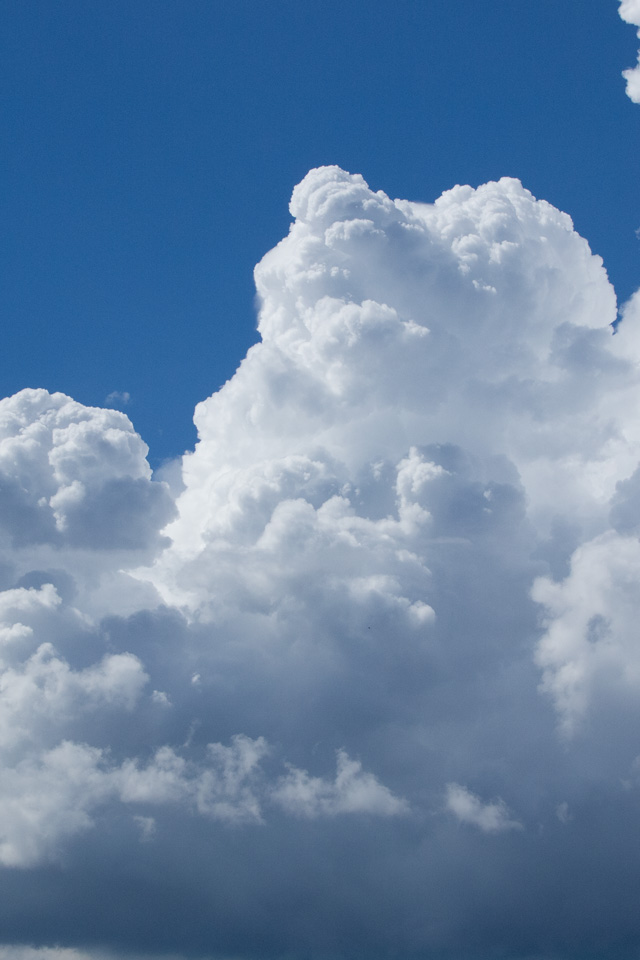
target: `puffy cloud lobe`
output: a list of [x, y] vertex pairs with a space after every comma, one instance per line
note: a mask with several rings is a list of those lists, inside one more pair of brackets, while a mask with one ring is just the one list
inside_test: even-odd
[[[639, 64], [634, 68], [623, 71], [623, 76], [626, 81], [626, 93], [633, 102], [640, 103], [640, 52], [639, 54]], [[621, 17], [625, 22], [638, 26], [638, 35], [640, 38], [640, 4], [639, 0], [621, 0], [620, 4], [619, 13]]]
[[[327, 456], [353, 478], [367, 464], [384, 458], [397, 464], [411, 446], [436, 442], [460, 445], [475, 454], [508, 456], [524, 476], [532, 475], [530, 495], [546, 514], [557, 508], [558, 487], [573, 488], [564, 509], [592, 514], [594, 496], [604, 501], [613, 487], [602, 461], [594, 456], [584, 463], [584, 445], [616, 445], [609, 429], [610, 413], [628, 385], [630, 366], [615, 350], [610, 325], [616, 318], [615, 298], [599, 260], [573, 231], [569, 218], [531, 196], [517, 181], [507, 179], [478, 188], [456, 187], [431, 206], [391, 200], [335, 167], [312, 172], [294, 192], [292, 211], [299, 216], [288, 235], [256, 268], [256, 281], [262, 304], [258, 323], [264, 342], [251, 350], [233, 380], [195, 411], [201, 442], [183, 466], [187, 490], [178, 503], [183, 519], [168, 529], [179, 549], [203, 533], [200, 518], [217, 510], [219, 475], [230, 465], [258, 467], [261, 461], [309, 454], [309, 437], [313, 436], [313, 455]], [[639, 452], [619, 443], [618, 456], [627, 456], [630, 473]], [[587, 366], [602, 385], [595, 394], [584, 373]]]
[[[344, 955], [344, 944], [360, 955], [488, 955], [498, 942], [534, 955], [579, 953], [574, 924], [542, 909], [555, 882], [565, 885], [567, 912], [590, 917], [587, 939], [603, 941], [614, 913], [637, 945], [637, 918], [615, 885], [594, 885], [605, 925], [575, 875], [604, 876], [638, 808], [635, 718], [639, 427], [634, 416], [640, 391], [637, 295], [624, 308], [615, 336], [616, 301], [602, 264], [565, 216], [512, 180], [450, 190], [432, 205], [391, 199], [335, 166], [313, 170], [293, 192], [291, 233], [256, 267], [261, 337], [225, 387], [197, 407], [198, 445], [182, 462], [182, 482], [168, 486], [150, 476], [144, 445], [124, 413], [86, 408], [61, 395], [27, 390], [0, 403], [0, 578], [0, 884], [57, 875], [65, 892], [55, 916], [42, 919], [35, 941], [204, 954], [213, 949], [221, 956]], [[0, 913], [8, 939], [33, 938], [33, 913], [5, 914]], [[134, 873], [138, 880], [101, 913], [86, 889], [118, 890]], [[597, 852], [584, 838], [596, 830], [601, 838]], [[151, 902], [155, 929], [143, 923]], [[112, 927], [129, 916], [116, 941]]]
[[13, 767], [4, 766], [0, 806], [2, 813], [2, 827], [0, 833], [0, 862], [8, 867], [29, 866], [57, 851], [61, 840], [88, 829], [92, 824], [90, 809], [109, 795], [105, 777], [99, 766], [100, 752], [85, 745], [64, 741], [54, 748], [37, 757], [28, 755]]
[[541, 578], [534, 584], [533, 597], [548, 611], [547, 629], [538, 647], [537, 661], [543, 669], [543, 689], [552, 695], [561, 718], [564, 733], [573, 734], [596, 697], [635, 698], [640, 690], [640, 661], [637, 645], [637, 617], [640, 601], [640, 543], [636, 536], [626, 537], [610, 531], [578, 548], [572, 557], [570, 575], [560, 583]]
[[163, 484], [151, 484], [146, 446], [135, 432], [128, 418], [117, 411], [84, 407], [62, 394], [49, 394], [44, 390], [23, 390], [16, 396], [0, 401], [0, 495], [3, 501], [1, 515], [4, 532], [15, 546], [47, 543], [97, 549], [138, 549], [146, 547], [171, 515], [172, 505]]
[[42, 643], [29, 659], [16, 668], [6, 667], [0, 677], [0, 692], [2, 696], [2, 707], [0, 713], [0, 741], [3, 746], [12, 746], [23, 738], [31, 740], [36, 725], [59, 721], [71, 713], [77, 714], [84, 710], [97, 708], [102, 704], [114, 704], [125, 709], [132, 709], [147, 678], [138, 659], [130, 654], [117, 654], [105, 657], [99, 664], [74, 672], [66, 662], [55, 655], [55, 649], [50, 643]]

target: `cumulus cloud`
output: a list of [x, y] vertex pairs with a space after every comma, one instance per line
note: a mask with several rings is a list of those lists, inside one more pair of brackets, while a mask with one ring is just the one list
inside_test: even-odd
[[311, 777], [307, 771], [291, 767], [289, 773], [277, 785], [271, 796], [289, 812], [305, 817], [332, 816], [342, 813], [366, 813], [391, 816], [407, 812], [407, 804], [401, 799], [396, 797], [372, 775], [363, 771], [360, 763], [349, 758], [344, 750], [338, 750], [337, 755], [337, 773], [333, 782], [317, 777]]
[[484, 833], [496, 833], [522, 828], [522, 824], [511, 818], [507, 807], [503, 800], [499, 799], [489, 802], [484, 802], [476, 795], [460, 784], [451, 783], [446, 786], [446, 808], [455, 815], [460, 822], [476, 826]]
[[13, 397], [0, 401], [0, 495], [3, 501], [2, 532], [12, 545], [43, 544], [110, 549], [143, 549], [170, 516], [173, 508], [163, 484], [150, 483], [150, 471], [146, 458], [148, 450], [125, 415], [116, 411], [84, 407], [64, 395], [26, 389]]
[[[639, 53], [639, 62], [637, 67], [625, 70], [622, 74], [626, 81], [626, 93], [633, 102], [640, 103], [640, 51]], [[640, 39], [640, 4], [639, 0], [620, 0], [619, 14], [624, 21], [638, 27], [638, 35]]]
[[[635, 644], [640, 566], [638, 549], [640, 353], [638, 295], [623, 307], [616, 333], [617, 302], [602, 262], [563, 214], [513, 180], [450, 189], [432, 205], [392, 199], [336, 166], [311, 171], [292, 193], [290, 234], [256, 266], [260, 339], [225, 386], [195, 409], [199, 441], [168, 484], [148, 468], [145, 445], [123, 412], [82, 406], [64, 395], [28, 389], [0, 403], [0, 919], [7, 943], [144, 953], [259, 957], [351, 955], [488, 956], [497, 944], [525, 956], [574, 956], [618, 925], [635, 951], [640, 940], [635, 907], [623, 893], [640, 873], [626, 840], [640, 812], [636, 757], [640, 670]], [[563, 914], [549, 908], [563, 888]]]

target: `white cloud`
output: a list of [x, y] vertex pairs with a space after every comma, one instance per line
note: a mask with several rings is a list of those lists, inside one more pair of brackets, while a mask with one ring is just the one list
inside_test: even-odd
[[117, 654], [104, 657], [99, 663], [78, 671], [73, 671], [65, 661], [56, 656], [54, 646], [44, 642], [27, 661], [15, 668], [7, 667], [0, 675], [0, 691], [2, 698], [0, 712], [0, 743], [11, 744], [22, 733], [30, 739], [37, 723], [46, 724], [57, 721], [73, 712], [77, 714], [87, 709], [97, 709], [105, 703], [131, 711], [148, 679], [138, 658], [130, 654]]
[[[94, 828], [102, 807], [114, 802], [154, 809], [168, 805], [228, 824], [264, 824], [263, 804], [274, 803], [292, 814], [305, 817], [365, 814], [386, 817], [406, 813], [407, 805], [342, 751], [338, 751], [338, 768], [334, 783], [313, 777], [289, 764], [289, 772], [270, 784], [261, 765], [271, 751], [263, 737], [256, 740], [236, 734], [228, 747], [220, 743], [207, 744], [206, 756], [198, 762], [186, 759], [170, 746], [160, 747], [146, 765], [130, 758], [116, 766], [106, 751], [66, 740], [39, 755], [31, 751], [13, 767], [5, 763], [0, 794], [0, 864], [11, 867], [28, 867], [44, 859], [58, 859], [63, 840]], [[157, 818], [136, 814], [132, 817], [139, 827], [142, 841], [156, 837]]]
[[13, 767], [4, 765], [0, 798], [0, 863], [10, 867], [26, 867], [58, 853], [61, 841], [87, 830], [93, 826], [91, 811], [95, 805], [105, 800], [109, 793], [108, 779], [100, 766], [101, 752], [86, 745], [65, 741], [38, 757], [28, 754]]
[[199, 765], [187, 762], [170, 747], [164, 747], [157, 751], [152, 761], [143, 769], [134, 761], [126, 761], [118, 773], [119, 793], [124, 802], [160, 804], [188, 801], [201, 813], [216, 819], [233, 822], [262, 822], [261, 805], [258, 793], [263, 791], [261, 785], [256, 783], [262, 758], [268, 753], [268, 746], [262, 737], [254, 741], [243, 735], [235, 735], [229, 747], [217, 743], [207, 745], [207, 761]]
[[408, 812], [407, 802], [397, 797], [371, 774], [363, 771], [360, 762], [350, 759], [345, 750], [338, 750], [337, 755], [337, 770], [335, 780], [331, 781], [309, 775], [307, 771], [291, 767], [287, 776], [283, 777], [272, 792], [272, 798], [286, 810], [299, 816], [313, 818], [319, 816], [333, 816], [344, 813], [392, 816]]
[[[198, 446], [160, 480], [149, 471], [144, 444], [123, 412], [85, 407], [59, 394], [28, 390], [0, 402], [0, 875], [41, 880], [57, 869], [62, 891], [54, 920], [42, 919], [37, 942], [60, 942], [56, 931], [100, 926], [91, 885], [113, 891], [113, 915], [134, 917], [121, 935], [127, 950], [154, 933], [137, 925], [153, 905], [165, 950], [187, 914], [193, 956], [215, 929], [221, 952], [248, 957], [257, 943], [273, 943], [273, 955], [335, 952], [332, 929], [366, 956], [388, 948], [427, 955], [476, 925], [475, 903], [485, 917], [501, 902], [507, 927], [525, 911], [537, 937], [550, 884], [569, 890], [574, 912], [585, 906], [575, 874], [604, 875], [640, 804], [633, 777], [640, 664], [636, 652], [638, 554], [640, 351], [638, 295], [629, 301], [615, 336], [616, 300], [602, 263], [564, 215], [511, 180], [449, 190], [433, 205], [391, 199], [335, 166], [312, 171], [293, 192], [291, 233], [256, 268], [262, 338], [226, 385], [197, 407]], [[624, 899], [595, 884], [609, 914]], [[585, 834], [602, 837], [587, 872]], [[444, 794], [448, 813], [476, 830], [453, 830], [441, 811]], [[478, 831], [502, 837], [477, 855]], [[289, 904], [311, 902], [323, 926]], [[516, 850], [523, 823], [537, 825]], [[482, 784], [482, 798], [463, 784]]]
[[129, 393], [126, 391], [121, 392], [119, 391], [113, 391], [108, 394], [104, 401], [106, 406], [125, 406], [129, 403], [131, 398]]
[[489, 802], [484, 802], [465, 787], [455, 783], [449, 783], [446, 790], [446, 808], [457, 817], [460, 822], [476, 826], [484, 833], [496, 833], [521, 829], [523, 824], [511, 818], [509, 810], [503, 800], [499, 799]]
[[16, 547], [45, 544], [111, 549], [141, 549], [147, 547], [161, 525], [170, 518], [172, 507], [164, 485], [151, 483], [146, 447], [126, 416], [118, 411], [84, 407], [62, 394], [49, 394], [44, 390], [26, 390], [0, 401], [0, 493], [3, 502], [2, 531]]
[[[623, 76], [627, 81], [626, 93], [633, 102], [640, 103], [640, 51], [639, 53], [639, 64], [634, 68], [623, 71]], [[626, 22], [640, 27], [640, 4], [639, 0], [621, 0], [620, 4], [619, 13], [622, 19]], [[640, 28], [637, 33], [640, 39]]]
[[637, 642], [637, 619], [640, 608], [640, 543], [636, 536], [623, 536], [611, 531], [578, 548], [572, 557], [570, 575], [560, 583], [545, 578], [537, 581], [533, 591], [534, 598], [548, 613], [547, 628], [538, 646], [537, 661], [543, 669], [543, 689], [552, 695], [562, 720], [563, 732], [573, 735], [596, 696], [623, 697], [640, 693], [640, 653]]

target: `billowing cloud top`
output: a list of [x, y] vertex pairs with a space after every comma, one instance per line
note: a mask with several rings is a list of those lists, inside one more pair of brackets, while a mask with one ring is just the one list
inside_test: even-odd
[[631, 890], [640, 878], [640, 861], [627, 841], [640, 816], [639, 744], [640, 664], [635, 632], [640, 603], [639, 297], [626, 304], [615, 335], [616, 299], [603, 266], [564, 215], [511, 179], [448, 191], [432, 205], [393, 200], [336, 166], [312, 170], [293, 191], [291, 232], [256, 268], [261, 338], [226, 385], [196, 409], [199, 444], [182, 461], [183, 488], [177, 497], [149, 474], [145, 447], [123, 412], [86, 408], [61, 395], [28, 389], [0, 403], [0, 764], [0, 912], [6, 942], [139, 954], [258, 957], [578, 956], [598, 942], [638, 952], [640, 930]]

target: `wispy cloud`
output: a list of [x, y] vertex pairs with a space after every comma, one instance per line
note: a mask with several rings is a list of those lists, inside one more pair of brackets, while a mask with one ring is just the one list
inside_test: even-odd
[[449, 783], [446, 790], [446, 808], [457, 817], [460, 822], [472, 825], [487, 833], [499, 833], [516, 829], [522, 829], [522, 823], [512, 818], [509, 810], [503, 800], [499, 799], [488, 802], [484, 802], [476, 795], [460, 784]]

